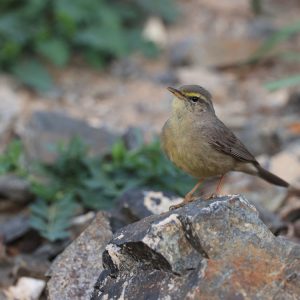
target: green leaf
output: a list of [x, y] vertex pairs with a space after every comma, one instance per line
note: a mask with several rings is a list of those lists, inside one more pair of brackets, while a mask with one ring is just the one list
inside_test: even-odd
[[280, 55], [280, 56], [283, 60], [287, 61], [296, 62], [300, 62], [300, 53], [298, 52], [285, 52]]
[[123, 141], [121, 140], [119, 140], [113, 145], [112, 150], [112, 157], [113, 161], [119, 162], [122, 161], [126, 154], [126, 149]]
[[54, 64], [58, 66], [64, 66], [68, 62], [70, 55], [70, 51], [67, 43], [61, 39], [57, 39], [53, 38], [48, 40], [43, 40], [37, 43], [37, 52], [43, 56], [48, 59]]
[[72, 194], [67, 194], [62, 198], [54, 202], [50, 203], [43, 199], [39, 199], [31, 205], [31, 215], [30, 222], [31, 226], [39, 232], [42, 236], [51, 241], [67, 238], [69, 235], [68, 229], [70, 225], [70, 221], [71, 217], [73, 217], [78, 206], [75, 202]]
[[36, 60], [32, 59], [26, 61], [24, 61], [17, 64], [13, 66], [12, 71], [14, 75], [18, 77], [20, 81], [29, 86], [37, 90], [41, 91], [45, 91], [50, 90], [53, 86], [52, 78], [51, 77], [47, 70], [41, 63]]
[[290, 76], [286, 78], [274, 81], [269, 82], [264, 84], [264, 87], [269, 90], [272, 91], [293, 86], [298, 85], [300, 84], [300, 75], [296, 75], [294, 76]]
[[269, 37], [262, 45], [252, 56], [249, 61], [257, 61], [261, 59], [271, 52], [276, 46], [293, 36], [295, 34], [300, 32], [300, 22], [296, 22], [296, 23], [287, 26], [278, 31]]
[[0, 174], [10, 173], [14, 173], [20, 176], [24, 176], [27, 174], [27, 170], [25, 169], [23, 159], [22, 161], [23, 155], [23, 147], [22, 143], [18, 140], [14, 140], [10, 143], [9, 143], [3, 155], [0, 155]]

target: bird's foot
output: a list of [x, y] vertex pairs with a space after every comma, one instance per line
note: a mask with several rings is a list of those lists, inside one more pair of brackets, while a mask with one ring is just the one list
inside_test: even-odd
[[214, 193], [213, 193], [208, 197], [204, 199], [207, 200], [211, 200], [219, 196], [218, 194]]
[[183, 201], [181, 203], [174, 205], [170, 206], [169, 209], [170, 211], [182, 207], [187, 204], [195, 200], [195, 197], [192, 195], [188, 193], [185, 197]]

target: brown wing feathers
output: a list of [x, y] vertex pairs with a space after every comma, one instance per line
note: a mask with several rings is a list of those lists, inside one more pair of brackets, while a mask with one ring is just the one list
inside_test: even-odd
[[210, 134], [208, 136], [209, 143], [217, 150], [231, 156], [240, 161], [245, 162], [251, 162], [255, 164], [258, 164], [255, 158], [247, 149], [243, 144], [222, 122], [218, 120], [214, 130], [209, 130]]

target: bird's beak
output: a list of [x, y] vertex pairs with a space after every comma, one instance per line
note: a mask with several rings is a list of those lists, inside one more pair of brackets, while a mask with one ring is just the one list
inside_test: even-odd
[[182, 100], [186, 99], [185, 98], [185, 97], [182, 93], [182, 92], [172, 87], [168, 87], [167, 89], [178, 98]]

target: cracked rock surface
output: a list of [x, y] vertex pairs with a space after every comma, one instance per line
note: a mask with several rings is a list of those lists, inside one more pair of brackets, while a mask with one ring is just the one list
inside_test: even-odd
[[273, 235], [259, 218], [257, 209], [241, 196], [235, 195], [220, 197], [207, 201], [199, 200], [189, 204], [182, 208], [160, 215], [153, 215], [123, 228], [116, 233], [106, 247], [103, 256], [104, 269], [100, 274], [91, 299], [229, 299], [299, 299], [300, 291], [300, 246]]

